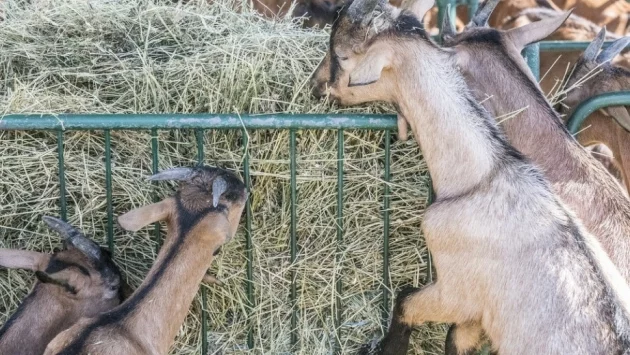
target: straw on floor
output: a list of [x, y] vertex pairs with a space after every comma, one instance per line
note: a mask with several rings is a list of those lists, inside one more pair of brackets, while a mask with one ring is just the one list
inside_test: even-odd
[[[344, 110], [310, 98], [307, 80], [326, 50], [328, 31], [301, 29], [297, 19], [265, 20], [247, 10], [237, 14], [230, 3], [195, 1], [184, 4], [157, 1], [5, 0], [0, 8], [0, 102], [1, 114], [14, 113], [253, 113], [390, 112], [388, 107], [374, 106]], [[382, 280], [382, 220], [384, 132], [345, 131], [344, 236], [340, 263], [336, 263], [336, 131], [298, 130], [297, 211], [298, 261], [291, 265], [288, 245], [290, 220], [288, 131], [248, 131], [251, 158], [255, 295], [255, 308], [247, 308], [244, 239], [243, 226], [235, 239], [224, 247], [212, 270], [226, 285], [221, 287], [201, 285], [209, 290], [208, 304], [195, 301], [173, 347], [172, 354], [200, 354], [200, 317], [202, 306], [208, 309], [211, 320], [207, 335], [212, 353], [235, 354], [331, 354], [336, 333], [333, 325], [336, 277], [343, 277], [343, 321], [340, 341], [343, 353], [350, 353], [382, 332], [380, 307]], [[0, 246], [52, 252], [61, 241], [43, 227], [41, 215], [59, 215], [59, 189], [56, 136], [54, 132], [0, 132]], [[419, 229], [428, 193], [426, 168], [416, 144], [393, 141], [391, 196], [391, 292], [403, 286], [425, 284], [427, 251]], [[69, 220], [105, 246], [106, 209], [105, 200], [104, 136], [101, 131], [66, 132], [65, 161]], [[144, 180], [151, 172], [151, 133], [146, 131], [112, 131], [114, 214], [152, 202], [154, 194], [165, 196], [174, 190], [172, 184], [151, 185]], [[133, 235], [115, 228], [115, 258], [132, 284], [138, 286], [155, 258], [158, 242], [149, 228]], [[205, 162], [243, 172], [243, 131], [207, 131], [204, 136]], [[195, 132], [161, 130], [159, 134], [159, 169], [196, 163]], [[0, 323], [6, 321], [35, 280], [30, 272], [0, 270]], [[415, 336], [412, 354], [442, 354], [444, 326], [423, 326]], [[292, 349], [290, 341], [290, 270], [297, 271], [298, 344]], [[246, 341], [248, 326], [254, 328], [255, 348], [248, 351]]]

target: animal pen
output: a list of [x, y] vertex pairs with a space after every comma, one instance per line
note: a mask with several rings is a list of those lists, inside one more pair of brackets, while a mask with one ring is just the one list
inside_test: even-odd
[[[345, 353], [371, 337], [379, 327], [385, 327], [396, 288], [402, 281], [392, 282], [392, 264], [398, 256], [390, 238], [394, 229], [404, 228], [401, 214], [393, 215], [392, 202], [400, 185], [392, 179], [393, 158], [411, 155], [420, 166], [418, 151], [407, 147], [393, 148], [392, 131], [397, 129], [396, 117], [390, 114], [358, 113], [304, 114], [215, 114], [211, 113], [170, 114], [6, 114], [0, 118], [0, 131], [52, 132], [56, 141], [56, 182], [58, 214], [65, 220], [82, 212], [78, 202], [68, 197], [69, 184], [80, 182], [77, 171], [68, 172], [67, 159], [78, 159], [67, 149], [70, 132], [100, 131], [103, 150], [90, 151], [87, 157], [100, 164], [104, 178], [105, 200], [94, 205], [106, 219], [102, 224], [106, 243], [116, 257], [116, 246], [129, 244], [129, 240], [115, 231], [115, 215], [125, 211], [116, 207], [141, 204], [139, 200], [127, 201], [124, 190], [116, 187], [119, 150], [125, 150], [124, 144], [144, 144], [136, 139], [118, 139], [117, 132], [135, 131], [144, 132], [147, 144], [143, 148], [150, 156], [150, 165], [134, 172], [135, 184], [143, 184], [149, 200], [158, 200], [159, 189], [140, 179], [173, 163], [172, 157], [160, 166], [160, 157], [176, 149], [184, 149], [189, 157], [183, 163], [223, 164], [231, 158], [216, 160], [215, 155], [233, 156], [249, 190], [253, 185], [253, 180], [271, 177], [280, 180], [267, 195], [249, 199], [237, 246], [225, 245], [223, 258], [231, 258], [230, 253], [241, 253], [243, 262], [237, 265], [233, 282], [226, 288], [244, 299], [244, 305], [207, 287], [201, 287], [200, 300], [196, 305], [192, 322], [199, 325], [197, 335], [190, 340], [186, 352], [208, 354], [220, 350], [226, 353]], [[289, 237], [275, 245], [265, 246], [268, 250], [281, 247], [288, 258], [287, 275], [269, 275], [264, 277], [284, 278], [289, 293], [279, 296], [278, 303], [286, 302], [288, 308], [283, 310], [287, 324], [279, 329], [286, 332], [287, 347], [276, 347], [265, 343], [274, 339], [270, 333], [277, 324], [264, 324], [264, 314], [276, 312], [273, 302], [266, 303], [260, 294], [275, 285], [256, 281], [262, 277], [257, 270], [264, 247], [256, 248], [256, 224], [263, 225], [264, 221], [255, 222], [256, 214], [287, 212], [288, 220], [270, 220], [268, 224], [277, 224], [278, 238]], [[258, 161], [265, 160], [265, 154], [256, 152], [253, 140], [262, 140], [255, 132], [286, 131], [289, 136], [263, 142], [268, 145], [287, 139], [280, 155], [288, 161], [288, 180], [279, 172], [252, 171], [252, 155]], [[300, 209], [319, 202], [300, 198], [299, 185], [308, 183], [300, 174], [306, 170], [305, 176], [315, 176], [334, 188], [334, 196], [326, 196], [335, 202], [321, 211], [321, 216], [308, 216], [308, 220], [301, 219]], [[378, 274], [379, 280], [365, 302], [374, 315], [372, 328], [362, 328], [369, 322], [357, 315], [365, 303], [357, 302], [347, 285], [364, 276], [360, 270], [348, 277], [343, 268], [362, 261], [367, 264], [364, 269]], [[308, 241], [298, 237], [326, 228], [324, 244], [330, 246], [329, 264], [333, 269], [309, 269], [300, 265], [300, 259], [309, 256], [301, 250]], [[576, 133], [589, 114], [602, 107], [630, 104], [630, 91], [594, 97], [582, 104], [568, 122], [571, 132]], [[538, 51], [577, 50], [585, 49], [588, 43], [552, 41], [530, 46], [524, 53], [535, 76], [539, 78]], [[406, 267], [396, 266], [398, 272], [413, 274], [413, 282], [425, 284], [433, 279], [430, 258], [423, 245], [417, 244], [415, 248], [417, 264]], [[382, 238], [371, 246], [379, 249], [381, 261], [373, 260], [374, 250], [359, 250], [350, 258], [346, 249], [364, 230], [358, 228], [359, 223], [372, 224], [369, 235], [374, 236], [377, 228]], [[363, 185], [362, 179], [373, 179], [377, 182], [359, 194], [378, 194], [380, 209], [378, 216], [354, 216], [357, 210], [366, 208], [368, 214], [375, 209], [360, 199], [349, 206], [348, 193], [356, 194]], [[300, 162], [300, 142], [307, 135], [317, 143], [336, 149], [327, 160], [313, 153], [314, 165]], [[317, 308], [314, 300], [299, 301], [309, 287], [318, 288], [303, 281], [306, 276], [326, 279], [329, 299], [321, 301], [327, 307]], [[418, 200], [408, 208], [419, 215], [424, 204], [430, 202], [430, 179], [426, 173], [412, 179], [424, 193], [411, 197]], [[234, 324], [244, 335], [241, 340], [207, 336], [219, 319], [228, 326]], [[379, 147], [365, 148], [361, 156], [347, 157], [365, 137], [380, 138]], [[466, 5], [474, 13], [478, 0], [460, 2], [438, 1], [440, 22], [449, 5]], [[305, 326], [306, 308], [311, 307], [323, 313], [319, 327]], [[311, 332], [310, 342], [322, 341], [321, 350], [305, 350], [303, 336]], [[221, 315], [210, 311], [209, 306], [216, 297], [227, 304]], [[440, 337], [441, 329], [423, 331], [419, 337]], [[161, 232], [157, 224], [151, 233], [158, 248]], [[277, 206], [265, 205], [264, 198], [278, 198], [282, 203]], [[420, 240], [419, 219], [415, 219], [412, 236]], [[217, 153], [216, 142], [230, 150]], [[422, 265], [427, 275], [417, 275], [418, 264]], [[84, 162], [87, 172], [99, 165]], [[214, 344], [222, 342], [235, 345], [216, 348]], [[311, 253], [318, 253], [319, 245], [311, 245]], [[369, 174], [363, 176], [355, 171], [369, 169]], [[398, 170], [409, 170], [408, 166], [397, 166]], [[252, 318], [253, 311], [263, 315]], [[26, 175], [23, 184], [30, 184]], [[330, 219], [324, 224], [319, 218]], [[400, 243], [411, 241], [403, 238]], [[303, 149], [305, 155], [312, 154]]]

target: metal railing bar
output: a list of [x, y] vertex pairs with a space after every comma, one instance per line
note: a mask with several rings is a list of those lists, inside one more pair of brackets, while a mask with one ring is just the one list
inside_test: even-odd
[[389, 185], [390, 179], [390, 151], [391, 131], [387, 130], [384, 136], [385, 142], [384, 155], [384, 182], [383, 205], [383, 219], [384, 223], [383, 228], [383, 271], [382, 304], [382, 316], [383, 324], [386, 326], [389, 315], [389, 294], [390, 290], [389, 251], [389, 235], [390, 219], [389, 215], [390, 203], [390, 189]]
[[621, 92], [606, 93], [592, 97], [582, 102], [574, 111], [572, 115], [567, 122], [567, 128], [572, 134], [576, 134], [580, 129], [580, 128], [589, 115], [598, 110], [605, 107], [630, 105], [630, 91], [619, 91]]
[[0, 116], [0, 130], [100, 130], [104, 129], [117, 130], [180, 129], [324, 129], [363, 129], [380, 130], [396, 128], [396, 116], [392, 115], [358, 114], [337, 115], [333, 114], [277, 114], [255, 115], [221, 114], [202, 113], [202, 114], [72, 114], [48, 115], [28, 115], [20, 114]]
[[[432, 256], [429, 250], [428, 252], [427, 261], [426, 280], [428, 285], [434, 281], [433, 268]], [[430, 174], [428, 177], [428, 194], [427, 198], [426, 207], [432, 204], [435, 200], [435, 195], [434, 190], [432, 187], [432, 180]]]
[[336, 285], [335, 283], [336, 300], [335, 321], [334, 325], [335, 329], [335, 354], [340, 353], [341, 326], [342, 312], [342, 296], [343, 284], [341, 279], [342, 275], [339, 271], [341, 267], [343, 248], [342, 249], [344, 232], [343, 214], [344, 180], [344, 130], [338, 130], [337, 135], [338, 142], [337, 151], [337, 235], [337, 239], [335, 263], [337, 266], [335, 270]]
[[[245, 128], [243, 131], [244, 155], [244, 178], [249, 197], [246, 202], [246, 219], [245, 242], [245, 250], [247, 262], [246, 265], [246, 289], [248, 305], [248, 320], [250, 317], [255, 304], [253, 284], [253, 248], [251, 232], [252, 230], [252, 219], [253, 219], [251, 207], [251, 184], [249, 146], [249, 137]], [[248, 330], [247, 341], [249, 349], [254, 349], [254, 336], [251, 322], [248, 326]]]
[[104, 130], [105, 146], [105, 176], [107, 220], [107, 226], [106, 233], [108, 247], [113, 256], [114, 252], [113, 227], [113, 214], [112, 191], [112, 178], [111, 155], [111, 134], [110, 130]]
[[60, 130], [57, 131], [58, 157], [58, 174], [59, 178], [60, 198], [60, 216], [62, 220], [67, 221], [67, 212], [66, 189], [65, 173], [64, 152], [64, 132]]
[[[159, 169], [158, 166], [158, 133], [157, 129], [151, 129], [151, 143], [152, 165], [152, 174], [157, 174]], [[154, 235], [156, 242], [156, 253], [158, 253], [161, 245], [161, 241], [160, 224], [155, 222], [154, 227]], [[154, 188], [152, 195], [153, 202], [156, 203], [159, 201], [159, 197], [157, 193], [157, 189]], [[152, 184], [157, 187], [157, 181], [153, 181]]]
[[290, 131], [290, 197], [291, 201], [290, 206], [291, 210], [290, 219], [290, 250], [291, 270], [290, 274], [291, 282], [290, 291], [291, 313], [291, 342], [292, 346], [295, 346], [298, 340], [297, 333], [297, 305], [296, 298], [297, 294], [296, 281], [296, 273], [297, 245], [296, 230], [297, 226], [296, 222], [297, 212], [296, 172], [297, 168], [296, 163], [296, 131], [292, 128]]
[[[201, 289], [202, 300], [202, 304], [201, 325], [202, 326], [201, 333], [202, 349], [201, 351], [202, 355], [208, 355], [208, 343], [207, 339], [208, 325], [207, 298], [207, 291], [205, 287]], [[204, 162], [204, 131], [201, 129], [196, 129], [195, 134], [197, 150], [197, 163], [201, 166]]]
[[534, 43], [527, 46], [522, 52], [522, 54], [531, 70], [534, 77], [537, 81], [540, 76], [540, 43]]
[[[578, 51], [586, 49], [591, 42], [581, 41], [543, 41], [539, 42], [541, 51], [547, 51], [551, 52], [556, 51]], [[607, 41], [603, 43], [602, 49], [606, 48], [614, 41]]]

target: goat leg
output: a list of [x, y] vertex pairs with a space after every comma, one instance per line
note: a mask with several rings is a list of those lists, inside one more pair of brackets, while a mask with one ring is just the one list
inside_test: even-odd
[[418, 325], [426, 321], [446, 323], [457, 322], [456, 316], [454, 313], [458, 307], [454, 304], [450, 305], [446, 304], [447, 300], [442, 297], [442, 291], [438, 282], [423, 288], [407, 288], [401, 291], [397, 296], [391, 322], [387, 333], [383, 339], [372, 353], [383, 355], [403, 355], [407, 353], [413, 325]]
[[475, 322], [469, 322], [467, 323], [451, 325], [446, 336], [445, 347], [445, 355], [473, 355], [478, 353], [479, 346], [481, 345], [483, 331], [481, 325]]

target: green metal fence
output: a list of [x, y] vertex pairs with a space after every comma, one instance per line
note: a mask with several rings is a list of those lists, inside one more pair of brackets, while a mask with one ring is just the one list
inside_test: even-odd
[[[296, 129], [337, 129], [337, 219], [336, 238], [338, 259], [344, 235], [343, 216], [344, 178], [343, 172], [344, 156], [344, 129], [385, 130], [383, 184], [384, 193], [382, 215], [383, 221], [382, 322], [387, 323], [391, 303], [389, 279], [390, 189], [390, 149], [391, 131], [397, 129], [396, 117], [392, 115], [370, 115], [360, 114], [338, 115], [289, 115], [279, 114], [259, 115], [209, 114], [156, 114], [98, 115], [67, 114], [55, 115], [7, 115], [0, 118], [0, 130], [51, 130], [57, 132], [59, 186], [60, 190], [60, 216], [65, 220], [67, 216], [66, 190], [64, 164], [64, 132], [78, 130], [103, 130], [105, 142], [105, 172], [107, 220], [106, 227], [107, 245], [114, 251], [114, 229], [112, 192], [111, 130], [150, 130], [152, 135], [151, 144], [153, 173], [158, 172], [158, 130], [194, 129], [196, 137], [198, 163], [203, 163], [204, 151], [203, 140], [204, 130], [247, 130], [268, 129], [289, 130], [290, 182], [290, 259], [293, 264], [297, 258], [296, 221], [297, 213], [296, 172]], [[567, 124], [574, 134], [589, 114], [602, 107], [618, 105], [630, 105], [630, 91], [597, 96], [582, 104]], [[529, 46], [523, 53], [536, 77], [539, 78], [539, 51], [579, 50], [586, 48], [588, 42], [551, 41]], [[245, 288], [250, 309], [254, 306], [252, 231], [252, 211], [248, 200], [245, 213], [245, 229], [246, 279]], [[339, 330], [342, 322], [342, 302], [343, 286], [341, 278], [337, 276], [335, 287], [335, 329]], [[451, 4], [454, 18], [455, 5], [469, 6], [469, 13], [475, 13], [478, 0], [443, 0], [438, 3], [441, 19], [447, 6]], [[204, 308], [202, 312], [202, 354], [208, 354], [207, 336], [208, 316]], [[247, 188], [251, 188], [251, 180], [248, 148], [244, 150], [243, 173]], [[297, 343], [297, 308], [292, 306], [291, 323], [291, 343]], [[295, 305], [297, 294], [295, 271], [291, 273], [290, 302]], [[248, 346], [253, 349], [254, 339], [251, 329], [248, 335]], [[207, 304], [206, 290], [202, 288], [202, 303]], [[160, 228], [156, 224], [154, 232], [159, 241]], [[248, 145], [248, 134], [243, 134], [245, 149]], [[431, 265], [428, 264], [428, 280], [432, 280]]]

